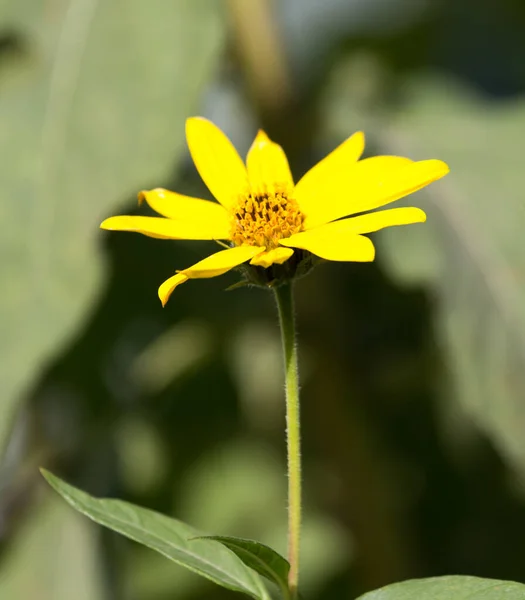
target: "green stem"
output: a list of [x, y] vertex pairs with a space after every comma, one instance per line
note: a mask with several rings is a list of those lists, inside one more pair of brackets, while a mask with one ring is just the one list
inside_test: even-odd
[[301, 517], [301, 465], [300, 442], [300, 416], [297, 349], [295, 341], [294, 304], [291, 282], [288, 282], [274, 289], [278, 307], [284, 356], [286, 395], [287, 447], [288, 459], [288, 558], [290, 565], [290, 569], [288, 581], [292, 598], [297, 598], [299, 568], [299, 552]]

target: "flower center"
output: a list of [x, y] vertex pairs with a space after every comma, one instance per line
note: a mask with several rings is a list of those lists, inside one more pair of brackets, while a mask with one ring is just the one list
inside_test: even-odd
[[251, 192], [241, 198], [233, 214], [232, 241], [237, 245], [265, 246], [269, 250], [276, 248], [280, 239], [286, 238], [303, 230], [304, 216], [301, 212], [295, 199], [287, 196], [286, 192], [277, 188], [271, 191], [267, 190], [261, 193], [255, 193]]

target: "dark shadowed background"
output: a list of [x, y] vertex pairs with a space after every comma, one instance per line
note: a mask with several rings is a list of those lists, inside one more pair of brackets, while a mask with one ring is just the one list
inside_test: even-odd
[[101, 232], [97, 225], [108, 215], [137, 212], [136, 191], [161, 186], [209, 198], [191, 162], [184, 140], [184, 118], [200, 113], [218, 123], [244, 154], [260, 126], [286, 149], [296, 178], [356, 129], [367, 132], [367, 152], [445, 159], [452, 169], [450, 176], [406, 200], [428, 211], [428, 223], [374, 234], [379, 256], [374, 264], [324, 264], [296, 287], [301, 361], [305, 499], [302, 578], [304, 600], [345, 599], [404, 578], [458, 573], [525, 581], [525, 86], [525, 4], [520, 0], [179, 0], [0, 0], [0, 239], [2, 292], [0, 296], [0, 597], [4, 600], [201, 600], [234, 597], [154, 553], [98, 527], [76, 514], [45, 485], [36, 468], [43, 465], [93, 494], [119, 497], [178, 517], [206, 531], [259, 539], [286, 552], [286, 496], [283, 383], [276, 312], [271, 294], [259, 289], [225, 290], [238, 276], [187, 282], [162, 310], [155, 290], [164, 279], [208, 254], [214, 243], [159, 241], [134, 234]]

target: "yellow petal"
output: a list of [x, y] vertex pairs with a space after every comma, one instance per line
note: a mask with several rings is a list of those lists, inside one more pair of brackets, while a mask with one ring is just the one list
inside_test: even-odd
[[264, 132], [260, 129], [247, 155], [247, 163], [248, 175], [251, 187], [254, 193], [263, 193], [269, 189], [281, 188], [284, 192], [293, 190], [293, 180], [286, 155], [281, 147], [277, 144], [271, 141]]
[[265, 247], [239, 246], [217, 252], [192, 266], [181, 271], [164, 282], [160, 287], [158, 293], [164, 306], [168, 300], [170, 295], [175, 288], [189, 279], [206, 278], [210, 278], [221, 275], [235, 267], [249, 260], [258, 254], [264, 252]]
[[412, 207], [397, 208], [379, 211], [345, 219], [326, 224], [310, 231], [329, 236], [360, 234], [371, 233], [387, 227], [403, 225], [422, 222], [426, 222], [426, 215], [424, 211], [418, 208]]
[[181, 273], [177, 273], [177, 274], [171, 277], [162, 284], [161, 285], [158, 290], [158, 295], [163, 307], [165, 306], [170, 296], [177, 286], [183, 283], [188, 280], [187, 276]]
[[402, 207], [362, 215], [326, 224], [315, 229], [299, 233], [281, 241], [282, 245], [305, 249], [328, 260], [370, 261], [374, 259], [374, 248], [372, 242], [359, 234], [375, 232], [386, 227], [426, 221], [426, 215], [421, 209], [413, 207]]
[[115, 216], [107, 219], [101, 223], [100, 228], [108, 230], [137, 232], [151, 237], [163, 239], [180, 239], [203, 240], [229, 239], [231, 233], [230, 226], [226, 223], [214, 223], [194, 221], [177, 221], [170, 219], [157, 217], [135, 216]]
[[218, 203], [186, 196], [167, 190], [160, 188], [155, 188], [157, 189], [141, 191], [138, 196], [140, 205], [145, 200], [149, 206], [158, 213], [165, 217], [177, 220], [189, 220], [219, 224], [226, 228], [230, 226], [230, 217], [228, 212]]
[[375, 252], [374, 246], [371, 240], [363, 236], [355, 234], [334, 235], [323, 231], [324, 226], [317, 229], [293, 235], [289, 238], [280, 241], [281, 245], [307, 250], [316, 255], [327, 260], [336, 261], [344, 261], [367, 262], [374, 260]]
[[324, 177], [319, 176], [306, 181], [302, 186], [296, 186], [295, 196], [302, 211], [306, 217], [304, 227], [309, 228], [318, 226], [341, 217], [346, 210], [361, 201], [359, 194], [362, 194], [365, 187], [375, 184], [381, 186], [384, 181], [389, 179], [392, 173], [396, 173], [412, 164], [411, 159], [394, 156], [377, 156], [352, 163], [346, 169], [336, 164], [334, 169], [328, 169], [329, 162], [324, 171]]
[[245, 193], [248, 187], [246, 167], [233, 145], [224, 133], [212, 123], [206, 119], [199, 117], [193, 117], [186, 120], [186, 137], [190, 152], [196, 167], [202, 179], [216, 199], [226, 208], [232, 208], [237, 202], [239, 195]]
[[[449, 173], [449, 168], [447, 164], [440, 160], [431, 159], [414, 162], [387, 174], [382, 180], [379, 172], [377, 179], [373, 178], [372, 184], [364, 182], [359, 195], [359, 200], [351, 205], [351, 212], [345, 212], [339, 216], [345, 216], [378, 208], [417, 191]], [[354, 185], [354, 193], [358, 191]]]
[[340, 173], [346, 173], [358, 161], [364, 151], [365, 139], [363, 132], [356, 132], [313, 167], [300, 179], [295, 188], [295, 196], [304, 215], [314, 214], [329, 199], [324, 192], [334, 178], [338, 178]]
[[254, 257], [250, 262], [250, 264], [267, 268], [274, 264], [281, 264], [290, 258], [293, 254], [293, 249], [289, 248], [280, 247], [264, 252]]
[[308, 229], [353, 214], [374, 209], [399, 199], [422, 188], [447, 174], [450, 170], [444, 162], [437, 160], [428, 160], [413, 162], [401, 157], [374, 157], [358, 162], [354, 167], [331, 182], [324, 191], [318, 190], [321, 202], [314, 211], [306, 215], [304, 226]]
[[245, 246], [238, 246], [232, 248], [220, 251], [208, 257], [188, 268], [180, 271], [191, 279], [196, 278], [208, 278], [220, 275], [243, 263], [264, 251], [265, 247]]

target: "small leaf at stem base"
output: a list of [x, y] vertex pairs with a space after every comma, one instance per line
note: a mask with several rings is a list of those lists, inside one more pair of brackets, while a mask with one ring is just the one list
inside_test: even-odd
[[287, 560], [270, 547], [255, 541], [246, 539], [228, 536], [205, 536], [207, 537], [195, 539], [204, 539], [213, 540], [221, 543], [235, 553], [246, 565], [276, 584], [284, 592], [288, 593], [288, 577], [290, 566]]

